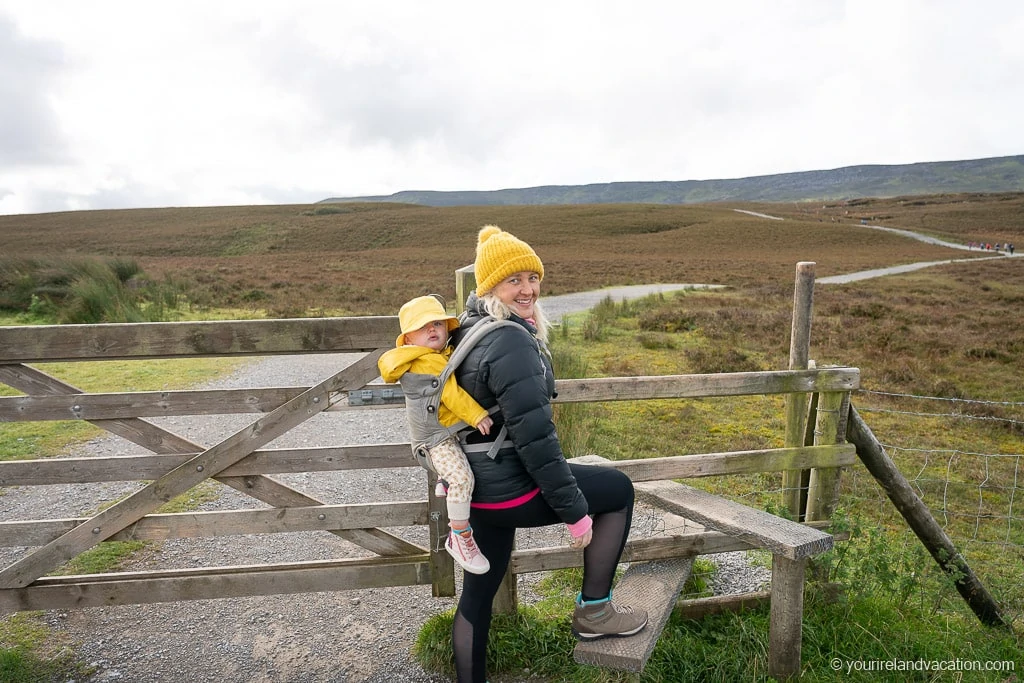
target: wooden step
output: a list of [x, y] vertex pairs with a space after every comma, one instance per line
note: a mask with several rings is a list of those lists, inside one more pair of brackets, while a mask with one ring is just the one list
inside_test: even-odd
[[654, 481], [635, 484], [637, 498], [649, 504], [685, 518], [693, 520], [711, 529], [723, 532], [747, 542], [755, 547], [763, 548], [791, 560], [799, 560], [827, 551], [833, 547], [833, 536], [814, 528], [729, 500], [708, 492], [671, 481]]
[[632, 636], [618, 638], [612, 637], [577, 643], [574, 652], [574, 659], [578, 663], [634, 672], [641, 672], [656, 644], [689, 575], [692, 567], [693, 558], [672, 558], [674, 559], [631, 564], [614, 587], [614, 603], [647, 610], [649, 617], [648, 625], [644, 630]]

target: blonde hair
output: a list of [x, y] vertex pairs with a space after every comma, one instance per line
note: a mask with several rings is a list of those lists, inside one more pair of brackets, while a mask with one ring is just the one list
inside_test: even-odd
[[[495, 318], [502, 320], [506, 320], [510, 318], [512, 314], [511, 309], [504, 303], [492, 291], [480, 297], [484, 309], [487, 313]], [[550, 324], [539, 302], [534, 302], [534, 320], [537, 331], [537, 337], [546, 347]]]

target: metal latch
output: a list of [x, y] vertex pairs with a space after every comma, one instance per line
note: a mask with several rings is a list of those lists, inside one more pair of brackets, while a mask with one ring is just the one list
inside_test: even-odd
[[381, 405], [390, 404], [400, 404], [405, 402], [404, 394], [399, 386], [393, 385], [391, 386], [371, 387], [365, 387], [361, 389], [348, 391], [348, 405], [353, 406]]

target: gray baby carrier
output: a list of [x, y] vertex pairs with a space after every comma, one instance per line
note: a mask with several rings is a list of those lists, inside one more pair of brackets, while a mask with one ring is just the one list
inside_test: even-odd
[[[427, 374], [407, 372], [399, 379], [405, 397], [407, 417], [411, 439], [412, 451], [417, 462], [426, 469], [433, 471], [428, 459], [428, 450], [451, 437], [459, 438], [473, 431], [474, 427], [461, 420], [448, 427], [441, 425], [438, 418], [442, 389], [454, 371], [480, 340], [489, 333], [504, 326], [517, 326], [514, 322], [487, 316], [476, 323], [455, 349], [441, 374], [436, 376]], [[494, 458], [500, 449], [512, 445], [506, 440], [507, 430], [503, 424], [493, 444], [480, 444], [485, 446], [489, 457]], [[492, 414], [499, 409], [495, 405], [487, 413]]]

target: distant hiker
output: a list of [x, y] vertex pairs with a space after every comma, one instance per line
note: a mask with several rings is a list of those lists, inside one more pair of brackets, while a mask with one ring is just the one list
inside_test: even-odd
[[1007, 246], [1008, 251], [1011, 256], [1013, 255], [1015, 247], [1011, 242]]
[[[545, 267], [529, 244], [491, 224], [478, 233], [475, 262], [476, 290], [469, 295], [459, 328], [453, 332], [456, 348], [490, 317], [515, 323], [493, 331], [476, 344], [456, 370], [460, 385], [485, 407], [498, 405], [494, 428], [507, 427], [508, 443], [502, 443], [493, 461], [485, 453], [466, 450], [477, 481], [469, 518], [480, 533], [479, 543], [493, 565], [486, 575], [466, 574], [452, 629], [454, 660], [458, 682], [486, 681], [486, 662], [493, 601], [509, 564], [517, 529], [565, 523], [571, 537], [570, 547], [583, 551], [583, 576], [572, 619], [572, 629], [577, 638], [586, 639], [635, 634], [647, 626], [648, 614], [643, 610], [613, 602], [611, 591], [617, 567], [630, 530], [634, 501], [634, 487], [627, 475], [611, 468], [566, 463], [552, 417], [551, 399], [554, 392], [554, 376], [546, 344], [548, 325], [538, 300]], [[488, 440], [471, 434], [471, 440], [497, 441], [493, 428]]]
[[[455, 377], [450, 375], [441, 390], [441, 400], [433, 420], [417, 415], [409, 414], [409, 427], [414, 446], [424, 448], [430, 466], [447, 486], [446, 492], [440, 480], [435, 495], [445, 495], [451, 529], [444, 547], [467, 573], [483, 574], [489, 571], [490, 565], [486, 557], [479, 551], [469, 521], [470, 507], [474, 486], [474, 476], [456, 436], [444, 429], [462, 421], [478, 430], [483, 435], [489, 434], [493, 421], [485, 409], [457, 385]], [[460, 325], [455, 317], [447, 314], [439, 300], [433, 296], [420, 296], [402, 305], [399, 314], [401, 333], [396, 340], [396, 347], [384, 353], [377, 362], [385, 382], [401, 381], [407, 397], [407, 410], [411, 411], [426, 407], [423, 403], [412, 400], [413, 390], [406, 390], [406, 383], [421, 381], [436, 383], [453, 351], [448, 343], [450, 332]], [[431, 420], [434, 424], [434, 433], [429, 433]]]

